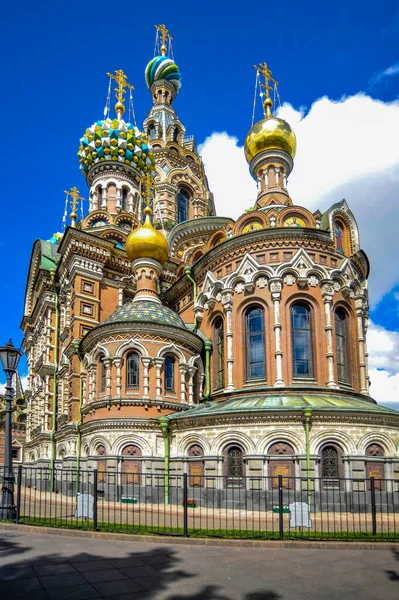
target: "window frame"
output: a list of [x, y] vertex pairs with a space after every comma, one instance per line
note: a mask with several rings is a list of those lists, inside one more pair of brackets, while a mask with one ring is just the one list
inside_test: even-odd
[[[335, 344], [335, 360], [337, 367], [337, 379], [339, 384], [351, 385], [351, 352], [350, 347], [349, 316], [346, 310], [342, 306], [338, 306], [334, 311]], [[339, 322], [341, 328], [342, 326], [343, 333], [338, 333], [337, 322]], [[342, 377], [342, 368], [345, 372], [345, 377]], [[339, 355], [343, 356], [341, 360], [339, 360]], [[343, 319], [339, 318], [341, 314], [344, 318]], [[338, 341], [339, 337], [341, 341], [340, 345]]]
[[[140, 355], [135, 351], [131, 351], [126, 357], [126, 390], [137, 390], [140, 386]], [[137, 369], [137, 383], [130, 383], [129, 378], [134, 375], [134, 368], [131, 375], [129, 371], [130, 366], [129, 363], [132, 357], [137, 357], [137, 364], [136, 362]]]
[[[176, 390], [175, 373], [176, 358], [172, 355], [166, 355], [164, 358], [164, 390], [166, 394], [170, 393], [174, 394]], [[172, 383], [170, 387], [167, 384], [167, 378], [171, 378]], [[167, 365], [171, 365], [171, 371], [168, 375], [167, 370]]]
[[225, 389], [225, 344], [224, 321], [223, 317], [217, 316], [213, 323], [215, 351], [214, 364], [214, 374], [215, 390]]
[[[189, 192], [185, 189], [183, 188], [179, 188], [179, 192], [176, 196], [176, 206], [177, 220], [177, 224], [179, 224], [188, 220], [189, 220], [189, 208], [190, 196]], [[184, 197], [186, 202], [185, 207], [185, 219], [181, 219], [180, 216], [180, 202], [179, 200], [180, 196]]]
[[[258, 304], [252, 304], [247, 307], [244, 313], [245, 349], [245, 359], [246, 371], [245, 378], [246, 382], [266, 381], [267, 379], [266, 343], [265, 318], [265, 310], [263, 306]], [[263, 371], [262, 375], [256, 376], [250, 376], [251, 364], [256, 364], [262, 361], [250, 361], [251, 347], [251, 338], [254, 334], [258, 334], [262, 333], [263, 353]], [[259, 331], [249, 332], [248, 321], [249, 323], [249, 313], [259, 309], [262, 315], [263, 327]]]
[[[315, 380], [315, 376], [316, 370], [315, 365], [314, 342], [313, 308], [311, 304], [305, 301], [299, 300], [290, 305], [290, 323], [291, 345], [292, 374], [293, 380]], [[295, 352], [296, 347], [295, 340], [295, 331], [301, 332], [306, 331], [307, 333], [307, 344], [308, 350], [307, 354], [308, 358], [304, 359], [295, 359]], [[303, 308], [307, 311], [308, 317], [308, 328], [300, 327], [294, 327], [294, 310], [299, 307]], [[309, 363], [311, 368], [307, 374], [303, 373], [297, 373], [295, 365], [296, 361], [306, 361]]]

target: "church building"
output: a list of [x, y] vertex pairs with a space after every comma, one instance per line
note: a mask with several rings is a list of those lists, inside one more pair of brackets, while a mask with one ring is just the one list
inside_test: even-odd
[[[237, 219], [218, 215], [195, 139], [180, 120], [175, 110], [182, 77], [171, 53], [171, 38], [165, 26], [157, 26], [156, 54], [144, 70], [150, 107], [141, 129], [124, 119], [125, 97], [132, 89], [123, 70], [109, 75], [117, 96], [114, 117], [108, 113], [88, 127], [81, 139], [78, 155], [88, 191], [69, 190], [72, 209], [70, 227], [48, 240], [35, 240], [29, 267], [22, 327], [29, 371], [28, 378], [24, 464], [65, 468], [97, 469], [138, 474], [188, 473], [191, 486], [202, 485], [202, 475], [227, 477], [223, 481], [245, 486], [245, 476], [272, 476], [273, 486], [277, 475], [302, 477], [399, 478], [399, 413], [376, 403], [370, 395], [367, 346], [369, 261], [361, 246], [357, 222], [346, 201], [340, 199], [324, 213], [296, 205], [289, 192], [288, 179], [294, 167], [297, 137], [288, 123], [274, 115], [270, 92], [275, 83], [266, 62], [257, 68], [257, 79], [264, 89], [263, 118], [254, 124], [245, 139], [245, 156], [258, 190], [255, 206]], [[78, 220], [80, 193], [88, 199], [86, 216]]]

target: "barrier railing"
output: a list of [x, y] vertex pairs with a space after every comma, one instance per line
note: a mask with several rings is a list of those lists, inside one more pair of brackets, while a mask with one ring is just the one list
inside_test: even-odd
[[260, 539], [367, 540], [399, 540], [399, 481], [386, 479], [337, 479], [285, 477], [238, 477], [197, 475], [193, 478], [185, 474], [160, 474], [133, 472], [134, 463], [131, 470], [89, 470], [55, 469], [19, 466], [17, 470], [15, 490], [16, 496], [17, 520], [21, 523], [119, 532]]

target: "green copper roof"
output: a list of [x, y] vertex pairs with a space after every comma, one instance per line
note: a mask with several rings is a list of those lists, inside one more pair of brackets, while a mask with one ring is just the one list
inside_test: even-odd
[[162, 324], [176, 327], [186, 329], [185, 325], [181, 317], [172, 310], [154, 301], [142, 300], [136, 302], [132, 301], [116, 308], [116, 309], [104, 323], [125, 322], [142, 322]]
[[41, 268], [45, 270], [50, 270], [56, 268], [60, 258], [60, 256], [58, 253], [58, 245], [44, 240], [39, 240], [41, 247]]
[[230, 398], [224, 401], [211, 401], [194, 406], [183, 412], [174, 414], [168, 418], [173, 419], [202, 417], [220, 414], [241, 413], [269, 411], [300, 411], [309, 407], [316, 411], [337, 411], [341, 412], [348, 411], [382, 413], [386, 413], [399, 416], [399, 412], [392, 409], [375, 404], [365, 399], [337, 394], [325, 394], [321, 393], [309, 394], [296, 393], [290, 394], [282, 393], [280, 394], [260, 394], [248, 396], [242, 396]]

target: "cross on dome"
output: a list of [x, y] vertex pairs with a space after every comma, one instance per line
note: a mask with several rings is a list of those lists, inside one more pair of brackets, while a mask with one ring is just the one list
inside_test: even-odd
[[124, 113], [125, 109], [124, 103], [124, 99], [126, 91], [125, 87], [132, 91], [136, 88], [132, 85], [127, 82], [127, 76], [122, 69], [115, 71], [115, 75], [108, 72], [106, 73], [110, 78], [116, 82], [118, 87], [115, 90], [115, 94], [118, 101], [115, 107], [118, 119], [121, 119]]

